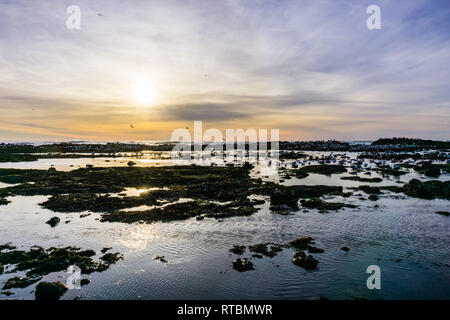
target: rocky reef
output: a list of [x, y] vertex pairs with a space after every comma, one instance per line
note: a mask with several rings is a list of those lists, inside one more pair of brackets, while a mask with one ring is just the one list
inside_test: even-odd
[[[18, 250], [9, 244], [0, 246], [0, 265], [5, 266], [9, 266], [8, 273], [24, 272], [26, 277], [16, 276], [8, 279], [3, 285], [2, 290], [17, 288], [25, 288], [41, 280], [43, 276], [55, 272], [65, 272], [69, 266], [75, 265], [80, 268], [82, 274], [90, 274], [94, 272], [102, 272], [109, 269], [111, 265], [116, 263], [124, 257], [118, 253], [107, 253], [101, 257], [98, 261], [92, 258], [97, 254], [92, 250], [82, 250], [76, 247], [61, 247], [63, 248], [52, 247], [47, 249], [37, 246], [32, 247], [29, 251]], [[47, 290], [42, 290], [43, 293]], [[41, 289], [48, 289], [43, 287]]]
[[319, 262], [311, 255], [306, 255], [305, 250], [308, 250], [309, 253], [324, 253], [323, 249], [314, 246], [315, 242], [312, 237], [303, 236], [283, 244], [269, 242], [256, 244], [247, 246], [236, 245], [229, 251], [237, 255], [243, 255], [248, 247], [249, 253], [254, 253], [248, 258], [239, 258], [232, 261], [233, 268], [240, 272], [254, 270], [255, 268], [251, 260], [253, 258], [261, 259], [264, 257], [272, 258], [285, 249], [294, 249], [294, 254], [291, 262], [307, 270], [316, 270]]

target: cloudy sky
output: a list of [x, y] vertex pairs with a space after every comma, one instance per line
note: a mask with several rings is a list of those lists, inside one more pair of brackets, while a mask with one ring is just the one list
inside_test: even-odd
[[[407, 136], [450, 140], [450, 0], [298, 0], [294, 1], [246, 0], [132, 0], [42, 1], [0, 0], [0, 141], [41, 140], [150, 140], [169, 139], [173, 129], [193, 126], [193, 120], [203, 120], [205, 128], [231, 129], [244, 128], [279, 128], [281, 139], [338, 139], [353, 140], [395, 136]], [[381, 30], [368, 30], [366, 8], [373, 3], [381, 7]], [[81, 10], [81, 30], [71, 30], [66, 27], [69, 5], [78, 5]]]

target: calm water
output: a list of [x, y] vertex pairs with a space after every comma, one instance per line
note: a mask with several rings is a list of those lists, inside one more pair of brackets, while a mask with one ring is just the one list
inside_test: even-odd
[[[213, 219], [199, 221], [195, 219], [166, 223], [140, 224], [106, 223], [98, 222], [99, 214], [94, 213], [82, 218], [83, 213], [55, 213], [38, 206], [47, 196], [11, 197], [9, 206], [0, 206], [0, 243], [10, 242], [23, 250], [37, 244], [44, 247], [73, 245], [98, 251], [104, 247], [110, 247], [124, 254], [125, 258], [103, 273], [94, 273], [85, 277], [91, 279], [91, 283], [79, 290], [69, 290], [62, 299], [72, 299], [80, 295], [84, 299], [314, 299], [320, 295], [332, 299], [349, 299], [353, 296], [362, 296], [371, 299], [450, 299], [450, 227], [449, 218], [433, 212], [449, 210], [449, 200], [423, 200], [386, 192], [376, 202], [359, 200], [353, 196], [349, 198], [333, 197], [328, 199], [359, 205], [354, 209], [343, 209], [336, 212], [320, 213], [316, 210], [294, 212], [286, 216], [270, 213], [268, 200], [253, 216], [224, 219], [223, 223]], [[240, 273], [234, 270], [231, 263], [234, 258], [228, 251], [234, 244], [248, 245], [264, 242], [285, 242], [304, 235], [315, 237], [317, 245], [326, 251], [321, 254], [313, 254], [319, 261], [318, 271], [306, 271], [291, 262], [293, 252], [288, 248], [273, 258], [254, 259], [255, 271]], [[26, 163], [1, 163], [0, 168], [28, 168], [47, 169], [52, 165], [59, 170], [70, 170], [90, 164], [97, 166], [126, 165], [129, 159], [125, 158], [49, 159]], [[343, 175], [324, 176], [312, 174], [307, 178], [285, 180], [285, 185], [304, 184], [313, 185], [318, 184], [356, 186], [362, 183], [338, 179]], [[381, 290], [368, 290], [366, 286], [366, 267], [376, 264], [381, 268]], [[414, 177], [423, 180], [427, 178], [414, 172], [399, 178], [392, 178], [376, 185], [397, 185]], [[34, 286], [23, 289], [13, 289], [14, 294], [8, 299], [34, 299]], [[251, 174], [279, 182], [280, 176], [257, 166]], [[140, 165], [170, 165], [170, 160], [132, 159]], [[69, 274], [56, 273], [45, 276], [44, 280], [65, 282]], [[44, 222], [54, 216], [61, 217], [61, 223], [52, 229]], [[171, 263], [165, 264], [152, 258], [156, 255], [164, 255]], [[4, 273], [0, 278], [0, 284], [14, 275]], [[137, 194], [144, 190], [128, 190], [129, 194]], [[341, 251], [342, 246], [350, 247], [350, 252]], [[448, 180], [450, 175], [444, 175], [440, 178]], [[0, 183], [0, 188], [8, 186]], [[372, 177], [380, 176], [373, 172]], [[7, 299], [3, 294], [0, 299]]]

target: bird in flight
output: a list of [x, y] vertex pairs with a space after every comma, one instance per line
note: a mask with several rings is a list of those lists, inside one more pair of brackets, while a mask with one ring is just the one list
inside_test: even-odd
[[133, 128], [134, 128], [133, 124], [130, 124], [130, 127]]

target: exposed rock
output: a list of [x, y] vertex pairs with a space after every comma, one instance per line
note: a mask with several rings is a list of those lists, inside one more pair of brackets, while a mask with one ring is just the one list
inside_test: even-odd
[[342, 177], [339, 179], [346, 180], [356, 181], [363, 182], [369, 182], [378, 183], [383, 181], [383, 179], [379, 178], [365, 178], [357, 176], [351, 176], [349, 177]]
[[88, 279], [81, 279], [80, 284], [82, 286], [88, 285], [90, 282], [90, 280]]
[[16, 277], [8, 279], [3, 286], [3, 290], [15, 288], [25, 288], [29, 286], [34, 283], [38, 282], [42, 278], [40, 277], [28, 277], [24, 278], [19, 276], [16, 276]]
[[271, 204], [271, 209], [274, 207], [275, 211], [280, 210], [284, 211], [289, 208], [291, 208], [295, 210], [298, 210], [298, 199], [295, 195], [295, 191], [292, 189], [276, 189], [273, 193], [270, 198]]
[[[249, 245], [249, 250], [258, 254], [261, 254], [268, 257], [272, 257], [276, 256], [278, 252], [282, 251], [282, 249], [281, 245], [269, 243], [264, 243], [262, 244], [257, 244], [250, 246]], [[269, 247], [270, 244], [270, 249]]]
[[101, 253], [104, 254], [108, 251], [112, 249], [112, 247], [103, 247], [105, 248], [101, 249]]
[[428, 199], [433, 199], [438, 198], [450, 200], [450, 181], [440, 181], [436, 180], [421, 182], [416, 179], [412, 179], [407, 184], [403, 186], [403, 191], [406, 195], [419, 198]]
[[379, 198], [377, 195], [373, 194], [372, 194], [367, 198], [372, 201], [376, 201], [380, 199]]
[[166, 256], [162, 256], [158, 255], [156, 256], [152, 259], [159, 260], [161, 262], [165, 263], [169, 263], [168, 262], [165, 257]]
[[389, 168], [375, 168], [372, 170], [380, 172], [382, 174], [396, 176], [400, 176], [408, 173], [409, 172], [397, 170]]
[[340, 195], [343, 197], [347, 198], [353, 195], [353, 193], [351, 192], [344, 192]]
[[269, 209], [276, 212], [285, 211], [286, 205], [289, 209], [298, 210], [298, 200], [301, 198], [313, 198], [320, 197], [326, 194], [341, 194], [343, 189], [341, 186], [329, 186], [319, 185], [313, 186], [297, 185], [288, 187], [271, 183], [266, 183], [256, 192], [266, 195], [270, 195], [271, 205]]
[[265, 203], [265, 200], [259, 199], [252, 199], [251, 202], [253, 205], [261, 205]]
[[340, 249], [347, 252], [351, 250], [347, 247], [345, 246]]
[[448, 217], [450, 214], [450, 212], [444, 211], [438, 211], [435, 213]]
[[312, 255], [305, 256], [307, 255], [302, 251], [299, 251], [294, 254], [294, 255], [292, 259], [292, 262], [297, 265], [307, 270], [314, 270], [317, 268], [318, 262]]
[[350, 204], [331, 202], [325, 202], [318, 198], [314, 198], [310, 200], [301, 200], [301, 202], [302, 206], [307, 208], [314, 209], [312, 208], [318, 209], [324, 211], [330, 210], [334, 210], [336, 211], [344, 207], [354, 208], [358, 207], [357, 206]]
[[246, 258], [241, 259], [239, 258], [232, 262], [233, 266], [234, 269], [240, 272], [249, 271], [254, 269], [253, 263]]
[[448, 166], [438, 164], [434, 164], [433, 165], [431, 161], [425, 161], [414, 167], [414, 171], [415, 170], [427, 176], [434, 177], [439, 177], [441, 173], [441, 168], [446, 169], [448, 169]]
[[107, 253], [100, 257], [101, 261], [102, 260], [109, 265], [109, 264], [113, 264], [122, 259], [123, 259], [123, 256], [119, 253]]
[[[101, 272], [107, 270], [111, 264], [117, 261], [117, 254], [112, 255], [115, 259], [110, 259], [106, 256], [106, 262], [95, 261], [91, 257], [97, 254], [92, 250], [86, 250], [82, 251], [76, 247], [72, 247], [58, 248], [52, 247], [46, 250], [40, 247], [35, 246], [28, 251], [13, 250], [4, 252], [0, 251], [0, 263], [16, 265], [16, 271], [26, 271], [26, 275], [29, 277], [43, 276], [53, 272], [64, 271], [71, 265], [77, 265], [83, 274], [89, 274], [93, 272]], [[15, 279], [10, 281], [20, 283], [22, 279]]]
[[58, 217], [53, 217], [46, 222], [46, 223], [50, 225], [51, 227], [55, 227], [60, 221], [60, 218]]
[[313, 173], [327, 175], [335, 174], [344, 173], [347, 171], [345, 167], [341, 165], [312, 165], [308, 166], [305, 166], [299, 169], [295, 170], [296, 173]]
[[67, 287], [63, 284], [60, 282], [41, 282], [36, 286], [35, 295], [35, 299], [38, 300], [59, 300], [60, 297], [67, 291]]
[[381, 193], [381, 189], [379, 187], [375, 187], [366, 185], [362, 185], [355, 188], [351, 188], [353, 189], [360, 190], [366, 193], [367, 194], [379, 194]]
[[306, 250], [312, 244], [314, 244], [314, 240], [312, 237], [304, 236], [303, 236], [289, 242], [288, 245], [289, 246], [294, 248], [298, 250]]
[[312, 246], [308, 246], [308, 252], [311, 253], [323, 253], [324, 251], [323, 249]]
[[246, 248], [245, 246], [238, 245], [234, 245], [229, 251], [235, 254], [240, 255], [244, 253]]
[[0, 251], [8, 250], [12, 250], [16, 249], [16, 247], [11, 245], [10, 243], [7, 243], [3, 245], [0, 245]]

